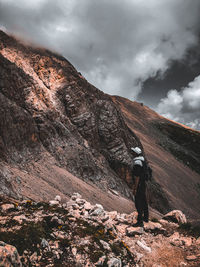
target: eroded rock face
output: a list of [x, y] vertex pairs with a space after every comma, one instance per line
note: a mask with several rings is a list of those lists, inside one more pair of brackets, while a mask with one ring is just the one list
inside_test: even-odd
[[87, 82], [66, 59], [49, 51], [27, 47], [4, 33], [0, 31], [0, 156], [1, 160], [24, 167], [32, 159], [40, 158], [43, 152], [48, 152], [53, 156], [61, 167], [65, 168], [78, 177], [87, 181], [91, 180], [102, 188], [116, 189], [125, 195], [129, 196], [128, 188], [123, 181], [130, 182], [130, 169], [132, 158], [130, 151], [131, 146], [142, 146], [136, 135], [128, 129], [118, 108], [111, 98]]

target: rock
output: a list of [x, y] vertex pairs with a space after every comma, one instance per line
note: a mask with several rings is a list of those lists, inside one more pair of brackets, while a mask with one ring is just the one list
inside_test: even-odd
[[81, 199], [83, 197], [78, 193], [73, 193], [73, 196], [72, 194], [71, 199], [75, 201], [77, 198]]
[[22, 267], [22, 265], [17, 249], [15, 247], [5, 243], [1, 241], [0, 242], [0, 266], [11, 267]]
[[170, 212], [163, 216], [165, 217], [161, 218], [167, 220], [174, 222], [175, 223], [182, 224], [187, 222], [186, 216], [184, 215], [182, 211], [178, 210], [174, 210]]
[[60, 202], [61, 202], [61, 197], [58, 195], [57, 194], [54, 200]]
[[170, 244], [174, 246], [181, 247], [184, 243], [180, 238], [180, 234], [177, 232], [173, 233], [169, 238], [170, 242]]
[[200, 237], [196, 240], [196, 244], [200, 245]]
[[75, 257], [77, 254], [77, 248], [73, 247], [72, 249], [72, 253]]
[[103, 256], [99, 258], [98, 262], [95, 263], [95, 266], [103, 266], [104, 262], [105, 262], [106, 256]]
[[145, 222], [145, 231], [150, 231], [159, 230], [163, 229], [164, 230], [162, 227], [163, 226], [159, 223], [151, 222], [150, 221], [146, 224]]
[[27, 219], [25, 215], [23, 214], [15, 216], [14, 215], [13, 220], [14, 220], [18, 222], [20, 224], [24, 221], [28, 220]]
[[83, 208], [87, 211], [91, 210], [93, 207], [89, 202], [85, 202], [84, 205], [84, 207]]
[[128, 236], [132, 236], [144, 234], [144, 229], [141, 227], [127, 227], [126, 230], [126, 235]]
[[182, 261], [179, 265], [179, 267], [183, 267], [187, 266], [187, 263], [183, 262]]
[[51, 218], [51, 222], [55, 224], [56, 226], [59, 225], [63, 225], [64, 223], [61, 219], [56, 216], [54, 216]]
[[188, 261], [194, 261], [198, 258], [194, 255], [189, 255], [191, 256], [187, 256], [186, 259]]
[[190, 246], [192, 245], [192, 238], [190, 237], [182, 237], [180, 238], [184, 245], [189, 247]]
[[107, 266], [110, 267], [122, 267], [122, 264], [121, 259], [116, 258], [112, 257], [114, 258], [109, 259], [107, 263]]
[[152, 251], [150, 247], [149, 248], [143, 240], [141, 241], [138, 240], [137, 242], [138, 246], [139, 246], [143, 249], [149, 253], [151, 253], [151, 251]]
[[6, 212], [15, 208], [14, 204], [4, 204], [2, 205], [1, 206], [1, 210], [4, 212]]
[[41, 242], [41, 247], [43, 248], [47, 248], [48, 250], [49, 251], [50, 251], [50, 247], [48, 241], [47, 240], [43, 238]]
[[176, 228], [180, 226], [176, 223], [172, 222], [162, 219], [160, 219], [159, 222], [162, 226], [167, 227], [172, 227]]
[[83, 204], [87, 201], [85, 200], [80, 198], [76, 198], [75, 202], [80, 206], [81, 205], [85, 205]]
[[109, 220], [109, 217], [106, 213], [105, 216], [103, 216], [99, 218], [103, 223]]
[[139, 262], [144, 255], [140, 253], [136, 252], [134, 252], [136, 262]]
[[34, 252], [30, 257], [30, 262], [31, 260], [32, 264], [36, 262], [38, 257], [37, 252]]
[[119, 223], [127, 223], [126, 214], [117, 214], [116, 219], [118, 222]]
[[111, 211], [107, 213], [109, 217], [113, 220], [115, 220], [118, 214], [117, 211]]
[[97, 204], [92, 208], [94, 209], [90, 210], [89, 214], [92, 216], [104, 216], [105, 214], [105, 212], [103, 206], [99, 204]]
[[22, 184], [21, 183], [21, 178], [18, 176], [17, 175], [15, 179], [18, 185]]
[[79, 205], [74, 201], [69, 200], [71, 201], [67, 202], [67, 208], [79, 209]]
[[54, 200], [50, 200], [49, 202], [50, 206], [57, 205], [61, 204], [58, 202], [60, 201]]
[[100, 240], [100, 242], [105, 250], [111, 251], [109, 250], [111, 250], [110, 245], [106, 242], [102, 240]]

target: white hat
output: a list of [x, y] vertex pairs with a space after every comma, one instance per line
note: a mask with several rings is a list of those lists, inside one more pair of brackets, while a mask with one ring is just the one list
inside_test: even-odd
[[142, 150], [138, 147], [133, 148], [135, 147], [131, 147], [131, 150], [135, 152], [135, 153], [139, 155], [140, 154], [142, 153]]

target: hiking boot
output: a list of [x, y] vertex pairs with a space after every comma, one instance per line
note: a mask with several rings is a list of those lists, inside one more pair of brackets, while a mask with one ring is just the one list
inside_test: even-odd
[[143, 220], [144, 222], [148, 223], [149, 221], [149, 219], [144, 217]]
[[143, 221], [139, 221], [131, 226], [135, 227], [143, 227], [144, 226]]

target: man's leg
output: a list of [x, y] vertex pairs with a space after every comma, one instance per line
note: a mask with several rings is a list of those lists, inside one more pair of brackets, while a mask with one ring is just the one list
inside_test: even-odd
[[143, 205], [144, 217], [143, 218], [145, 222], [148, 222], [149, 220], [149, 213], [148, 204], [146, 196], [146, 193], [145, 195]]
[[132, 226], [136, 226], [135, 227], [143, 226], [143, 208], [142, 197], [140, 193], [141, 192], [137, 192], [136, 196], [135, 197], [135, 205], [138, 213], [137, 222], [137, 223]]

